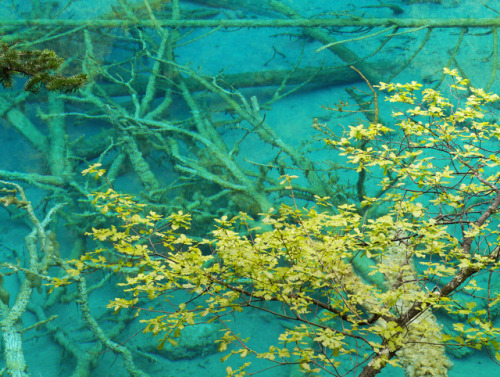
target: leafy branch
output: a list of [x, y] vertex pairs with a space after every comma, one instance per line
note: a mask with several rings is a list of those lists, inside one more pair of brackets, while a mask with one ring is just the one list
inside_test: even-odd
[[74, 92], [84, 85], [87, 78], [87, 74], [79, 74], [70, 76], [66, 76], [52, 72], [59, 69], [64, 60], [56, 55], [54, 51], [46, 49], [42, 50], [19, 50], [15, 48], [16, 44], [11, 44], [0, 42], [0, 82], [4, 88], [11, 88], [13, 85], [13, 80], [16, 75], [21, 75], [28, 78], [24, 86], [24, 90], [29, 92], [36, 93], [43, 87], [50, 91], [56, 91], [68, 93]]

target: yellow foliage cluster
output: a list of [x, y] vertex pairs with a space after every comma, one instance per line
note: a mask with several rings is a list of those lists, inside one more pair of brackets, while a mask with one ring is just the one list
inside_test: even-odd
[[[366, 376], [388, 364], [399, 365], [397, 355], [400, 350], [415, 346], [415, 339], [407, 336], [423, 314], [440, 308], [468, 322], [454, 324], [454, 335], [443, 335], [443, 342], [461, 346], [498, 348], [499, 329], [491, 322], [491, 312], [497, 310], [498, 296], [491, 296], [481, 308], [463, 304], [458, 296], [450, 295], [461, 287], [474, 292], [480, 288], [472, 278], [484, 271], [496, 271], [499, 267], [500, 253], [496, 212], [500, 204], [500, 159], [492, 152], [500, 137], [500, 125], [485, 120], [486, 106], [497, 101], [499, 97], [471, 87], [455, 70], [444, 69], [452, 81], [451, 88], [461, 101], [457, 103], [433, 89], [421, 90], [421, 84], [380, 84], [379, 89], [389, 92], [388, 101], [406, 108], [393, 112], [395, 123], [392, 127], [376, 124], [353, 126], [336, 140], [325, 141], [357, 167], [358, 172], [375, 169], [385, 176], [379, 181], [381, 195], [364, 198], [363, 203], [353, 203], [333, 208], [327, 206], [328, 198], [321, 199], [315, 207], [304, 209], [283, 205], [262, 215], [259, 227], [251, 228], [247, 214], [216, 219], [217, 225], [209, 240], [196, 240], [188, 236], [191, 217], [181, 212], [165, 216], [149, 211], [132, 197], [109, 190], [93, 194], [93, 203], [102, 213], [119, 220], [119, 224], [91, 231], [93, 238], [108, 245], [75, 261], [67, 279], [55, 284], [66, 285], [72, 276], [98, 268], [126, 272], [125, 282], [121, 284], [129, 297], [116, 299], [108, 305], [116, 311], [133, 308], [139, 313], [160, 297], [169, 303], [170, 310], [162, 310], [158, 317], [143, 320], [146, 332], [163, 335], [160, 343], [173, 342], [185, 326], [212, 321], [222, 322], [228, 330], [220, 336], [219, 349], [225, 351], [234, 342], [241, 348], [230, 352], [245, 357], [250, 354], [276, 363], [295, 364], [310, 374], [337, 368], [344, 356], [356, 354]], [[289, 325], [267, 352], [256, 352], [231, 330], [228, 313], [244, 311], [248, 308], [260, 309], [286, 320]], [[383, 214], [368, 219], [369, 209], [382, 203], [387, 207]], [[103, 177], [104, 173], [96, 163], [83, 172]], [[227, 376], [245, 375], [246, 364], [238, 369], [227, 368]], [[390, 258], [383, 256], [395, 250], [400, 253]], [[291, 177], [286, 176], [283, 182], [291, 187]], [[403, 364], [411, 363], [405, 355]], [[179, 294], [186, 299], [179, 303]]]

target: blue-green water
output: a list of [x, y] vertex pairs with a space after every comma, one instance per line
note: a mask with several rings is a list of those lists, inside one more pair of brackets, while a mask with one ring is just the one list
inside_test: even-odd
[[[348, 67], [353, 64], [373, 85], [381, 81], [408, 82], [414, 80], [447, 91], [446, 83], [441, 84], [443, 67], [457, 68], [475, 86], [499, 93], [497, 26], [480, 21], [499, 17], [499, 2], [470, 0], [414, 1], [326, 1], [208, 0], [184, 1], [0, 0], [0, 41], [15, 43], [18, 48], [51, 49], [67, 61], [62, 70], [65, 74], [88, 73], [90, 82], [81, 91], [70, 94], [23, 94], [23, 77], [18, 77], [13, 88], [0, 90], [0, 180], [19, 183], [41, 222], [57, 203], [66, 203], [45, 227], [64, 261], [75, 258], [97, 246], [85, 233], [107, 222], [91, 208], [86, 194], [107, 187], [79, 174], [90, 164], [100, 162], [112, 174], [115, 189], [134, 194], [163, 214], [181, 210], [193, 214], [192, 237], [208, 237], [215, 218], [245, 211], [253, 216], [290, 199], [277, 180], [282, 174], [298, 175], [296, 193], [301, 205], [309, 205], [315, 196], [342, 196], [355, 203], [356, 172], [339, 168], [346, 162], [326, 148], [314, 123], [325, 124], [337, 136], [350, 125], [366, 121], [347, 89], [358, 95], [361, 102], [372, 100], [370, 88], [358, 73]], [[10, 298], [0, 303], [3, 325], [14, 309], [22, 311], [21, 320], [13, 326], [22, 333], [22, 349], [31, 376], [128, 376], [123, 355], [116, 347], [126, 347], [137, 370], [149, 376], [224, 376], [229, 365], [235, 369], [245, 361], [236, 356], [223, 363], [212, 345], [215, 328], [201, 328], [186, 335], [181, 348], [156, 351], [157, 339], [141, 333], [143, 326], [131, 311], [116, 315], [105, 307], [111, 299], [123, 294], [118, 284], [124, 276], [101, 272], [86, 275], [91, 313], [112, 345], [103, 346], [83, 316], [75, 285], [50, 291], [43, 283], [22, 301], [18, 295], [31, 264], [25, 239], [34, 226], [22, 210], [11, 205], [0, 211], [0, 271]], [[264, 353], [276, 340], [287, 324], [259, 310], [235, 314], [230, 325], [242, 338], [251, 337], [248, 345]], [[483, 349], [459, 357], [458, 352], [448, 354], [455, 366], [448, 372], [451, 377], [496, 375], [500, 368]], [[253, 359], [252, 373], [262, 370], [257, 376], [296, 376], [295, 368]], [[64, 276], [62, 268], [55, 265], [37, 273], [47, 281]], [[358, 376], [360, 369], [349, 371], [356, 358], [343, 359], [347, 367], [330, 375]], [[391, 109], [380, 96], [380, 118], [389, 123]], [[404, 370], [386, 367], [380, 376], [404, 376]], [[287, 28], [264, 24], [265, 20], [288, 20]], [[200, 25], [181, 26], [168, 20], [198, 20]], [[307, 20], [326, 20], [323, 26], [303, 27]], [[144, 305], [161, 311], [164, 303], [159, 300]], [[0, 376], [8, 374], [4, 356], [0, 362]], [[341, 105], [343, 112], [326, 110]]]

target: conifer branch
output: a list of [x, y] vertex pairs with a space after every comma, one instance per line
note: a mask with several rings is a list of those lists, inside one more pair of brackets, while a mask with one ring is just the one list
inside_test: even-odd
[[70, 93], [74, 92], [84, 85], [87, 78], [87, 74], [79, 74], [70, 76], [66, 76], [53, 72], [59, 69], [64, 60], [56, 55], [54, 51], [46, 49], [42, 50], [26, 50], [26, 51], [15, 49], [15, 44], [11, 44], [0, 42], [0, 83], [5, 88], [11, 88], [13, 85], [13, 78], [17, 75], [21, 75], [28, 78], [24, 86], [24, 90], [36, 93], [43, 87], [50, 91], [57, 91], [66, 93]]

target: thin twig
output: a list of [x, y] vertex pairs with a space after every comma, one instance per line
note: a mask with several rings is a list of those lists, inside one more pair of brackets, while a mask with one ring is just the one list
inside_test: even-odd
[[375, 90], [374, 89], [367, 78], [356, 68], [354, 66], [350, 66], [350, 68], [357, 72], [364, 80], [367, 84], [371, 90], [374, 96], [374, 123], [378, 123], [378, 117], [379, 113], [378, 104], [378, 97]]
[[355, 41], [371, 38], [389, 31], [393, 30], [397, 27], [396, 26], [392, 26], [392, 27], [385, 29], [382, 30], [378, 32], [360, 37], [346, 40], [333, 42], [323, 46], [315, 51], [317, 53], [321, 51], [329, 48], [333, 46], [350, 42]]

